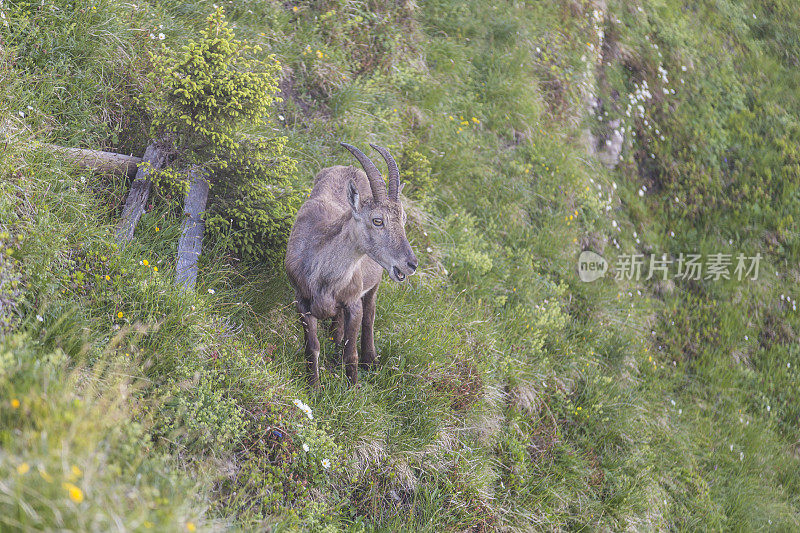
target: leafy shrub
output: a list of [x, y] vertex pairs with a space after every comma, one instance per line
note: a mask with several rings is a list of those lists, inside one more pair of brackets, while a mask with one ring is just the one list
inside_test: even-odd
[[405, 145], [401, 154], [399, 164], [401, 172], [401, 181], [406, 184], [407, 189], [404, 189], [404, 193], [417, 200], [423, 200], [433, 194], [437, 183], [435, 178], [432, 175], [432, 166], [428, 158], [419, 151], [419, 142], [413, 142]]
[[[187, 363], [179, 365], [168, 381], [165, 389], [171, 398], [161, 413], [161, 421], [158, 433], [168, 436], [171, 442], [180, 442], [192, 450], [215, 450], [219, 452], [230, 450], [237, 441], [242, 437], [244, 429], [243, 417], [236, 401], [227, 394], [224, 387], [225, 376], [217, 369], [202, 368], [195, 364]], [[184, 435], [175, 435], [176, 432]]]
[[212, 239], [224, 242], [229, 250], [246, 259], [264, 259], [271, 263], [279, 263], [296, 213], [308, 193], [306, 189], [300, 188], [294, 189], [288, 177], [296, 174], [296, 164], [294, 160], [281, 155], [284, 149], [285, 137], [260, 142], [263, 147], [257, 151], [262, 155], [273, 153], [278, 156], [271, 161], [254, 161], [248, 158], [234, 161], [228, 168], [217, 171], [218, 183], [212, 191], [211, 206], [206, 220], [207, 230]]
[[163, 50], [160, 55], [150, 55], [155, 69], [149, 76], [153, 91], [145, 99], [145, 105], [152, 116], [152, 136], [166, 138], [179, 152], [174, 166], [155, 173], [153, 179], [157, 187], [169, 198], [180, 197], [188, 191], [187, 172], [175, 168], [201, 164], [210, 173], [213, 187], [211, 213], [207, 216], [211, 238], [222, 239], [229, 250], [244, 257], [276, 259], [282, 252], [291, 223], [306, 191], [293, 189], [292, 183], [296, 170], [296, 162], [284, 154], [285, 136], [266, 139], [248, 135], [244, 129], [245, 124], [252, 128], [263, 123], [274, 103], [281, 100], [276, 95], [280, 65], [272, 54], [264, 62], [251, 57], [260, 51], [259, 46], [251, 46], [235, 38], [225, 19], [222, 8], [218, 8], [207, 20], [209, 26], [200, 32], [199, 39], [190, 41], [179, 51]]
[[445, 220], [445, 225], [448, 229], [448, 234], [452, 236], [453, 242], [447, 251], [448, 261], [447, 266], [451, 267], [457, 277], [469, 279], [482, 276], [489, 272], [493, 266], [492, 258], [488, 252], [488, 245], [482, 233], [477, 228], [478, 221], [476, 217], [464, 211], [459, 210], [449, 214]]
[[156, 137], [168, 137], [176, 148], [189, 151], [195, 163], [207, 164], [207, 156], [220, 166], [226, 166], [228, 156], [242, 148], [241, 128], [244, 123], [260, 124], [276, 100], [277, 78], [281, 65], [270, 55], [265, 63], [247, 56], [260, 52], [259, 46], [250, 46], [235, 38], [225, 19], [222, 8], [218, 8], [207, 20], [208, 27], [200, 32], [200, 39], [189, 41], [179, 52], [164, 48], [161, 54], [150, 54], [154, 69], [148, 76], [154, 90], [145, 97], [146, 106], [153, 116], [151, 132]]

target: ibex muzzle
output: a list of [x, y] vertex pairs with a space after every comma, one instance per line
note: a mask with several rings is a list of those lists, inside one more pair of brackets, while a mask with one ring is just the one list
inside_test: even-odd
[[373, 329], [377, 291], [384, 269], [394, 281], [401, 282], [416, 271], [418, 263], [405, 234], [406, 215], [399, 198], [402, 187], [396, 162], [386, 148], [370, 145], [381, 154], [388, 166], [388, 188], [374, 163], [362, 152], [349, 144], [340, 143], [358, 159], [364, 171], [351, 167], [338, 166], [322, 169], [316, 177], [310, 197], [301, 207], [289, 238], [285, 263], [287, 273], [295, 292], [297, 306], [305, 335], [305, 350], [310, 382], [315, 386], [319, 384], [318, 363], [320, 345], [317, 336], [317, 321], [333, 318], [334, 341], [343, 345], [343, 358], [350, 383], [356, 383], [359, 360], [356, 348], [359, 326], [361, 330], [361, 365], [370, 366], [377, 362]]

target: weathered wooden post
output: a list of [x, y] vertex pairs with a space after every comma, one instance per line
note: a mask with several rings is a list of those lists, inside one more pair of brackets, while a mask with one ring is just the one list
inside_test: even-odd
[[178, 245], [176, 272], [176, 285], [189, 289], [194, 289], [198, 271], [198, 261], [202, 251], [202, 242], [205, 225], [203, 218], [207, 203], [210, 185], [207, 172], [199, 166], [195, 166], [189, 171], [190, 187], [184, 203], [184, 218], [181, 235]]
[[132, 240], [135, 228], [143, 213], [152, 188], [152, 182], [150, 178], [150, 174], [166, 165], [168, 158], [168, 151], [158, 143], [153, 142], [147, 147], [132, 184], [120, 219], [116, 229], [116, 240], [122, 249]]

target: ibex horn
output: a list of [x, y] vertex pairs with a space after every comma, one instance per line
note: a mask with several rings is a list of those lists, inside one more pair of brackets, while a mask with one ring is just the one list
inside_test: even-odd
[[362, 166], [368, 178], [373, 197], [373, 199], [380, 201], [386, 198], [386, 185], [378, 169], [370, 159], [365, 154], [355, 147], [349, 144], [342, 142], [340, 144], [353, 154]]
[[390, 200], [397, 201], [398, 199], [399, 193], [402, 188], [400, 185], [399, 174], [399, 169], [397, 164], [387, 149], [370, 143], [371, 147], [380, 153], [386, 162], [388, 167], [388, 194]]

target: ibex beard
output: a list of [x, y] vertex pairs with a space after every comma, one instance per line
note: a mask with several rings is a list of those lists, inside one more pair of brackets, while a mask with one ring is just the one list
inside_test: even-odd
[[331, 318], [334, 342], [342, 347], [346, 374], [351, 384], [357, 384], [359, 360], [356, 344], [360, 327], [361, 331], [361, 366], [371, 367], [378, 361], [374, 343], [374, 326], [377, 292], [384, 269], [393, 281], [402, 282], [416, 271], [418, 262], [405, 234], [406, 215], [399, 198], [402, 187], [399, 181], [399, 169], [391, 154], [384, 148], [371, 144], [382, 156], [388, 165], [388, 188], [375, 164], [360, 150], [345, 143], [340, 143], [357, 158], [364, 170], [349, 166], [336, 166], [323, 169], [316, 176], [311, 194], [299, 211], [288, 241], [285, 265], [289, 280], [295, 291], [296, 303], [305, 337], [304, 347], [309, 380], [313, 386], [319, 386], [319, 359], [320, 345], [317, 335], [318, 321]]

